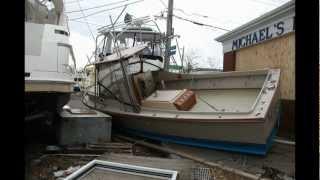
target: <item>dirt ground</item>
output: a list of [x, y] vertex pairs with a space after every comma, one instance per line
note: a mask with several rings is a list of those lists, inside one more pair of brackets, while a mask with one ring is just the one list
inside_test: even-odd
[[[135, 145], [135, 152], [122, 154], [120, 150], [115, 153], [111, 151], [112, 156], [108, 155], [110, 152], [94, 156], [92, 153], [91, 156], [74, 156], [74, 157], [49, 154], [45, 151], [47, 145], [41, 144], [30, 144], [26, 147], [25, 154], [25, 180], [57, 180], [53, 173], [61, 170], [65, 170], [71, 167], [82, 166], [94, 159], [108, 160], [113, 162], [126, 163], [134, 165], [140, 165], [150, 167], [173, 169], [180, 167], [180, 172], [187, 171], [194, 171], [188, 176], [184, 175], [184, 180], [190, 179], [191, 180], [203, 180], [195, 177], [197, 171], [202, 168], [209, 169], [208, 176], [210, 176], [212, 180], [246, 180], [246, 178], [222, 170], [217, 168], [213, 168], [173, 155], [163, 153], [141, 146]], [[238, 165], [242, 163], [238, 161], [231, 162], [226, 161], [227, 157], [223, 152], [209, 154], [204, 150], [201, 156], [205, 156], [209, 161], [221, 163], [224, 158], [223, 164], [235, 168], [243, 170], [247, 172], [259, 174], [260, 177], [269, 178], [275, 180], [284, 180], [295, 179], [289, 176], [282, 171], [271, 166], [265, 161], [258, 161], [262, 166], [256, 165], [255, 169], [252, 169], [252, 164], [257, 163], [257, 160], [250, 162], [250, 158], [246, 160], [246, 165]], [[186, 162], [186, 165], [174, 165], [174, 163], [164, 163], [167, 161], [179, 162], [178, 161]], [[191, 165], [187, 170], [187, 163], [191, 163], [193, 168], [190, 169]], [[192, 155], [192, 151], [184, 149], [184, 151]], [[218, 154], [220, 154], [220, 161], [216, 159]], [[236, 159], [237, 154], [232, 156]]]

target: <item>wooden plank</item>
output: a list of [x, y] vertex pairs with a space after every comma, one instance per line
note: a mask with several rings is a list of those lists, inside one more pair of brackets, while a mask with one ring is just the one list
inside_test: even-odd
[[236, 52], [236, 71], [240, 71], [253, 70], [267, 68], [281, 68], [280, 85], [281, 99], [295, 100], [295, 33], [289, 33], [289, 34], [260, 44], [241, 49]]
[[175, 100], [185, 92], [187, 90], [156, 90], [156, 91], [144, 100], [141, 101], [142, 105], [142, 106], [146, 107], [155, 108], [167, 109], [172, 110], [177, 110], [175, 105], [174, 104]]

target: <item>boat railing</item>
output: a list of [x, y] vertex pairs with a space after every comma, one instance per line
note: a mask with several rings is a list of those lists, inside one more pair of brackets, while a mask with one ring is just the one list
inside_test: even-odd
[[[140, 40], [142, 40], [141, 38], [143, 33], [153, 33], [158, 34], [159, 37], [153, 39], [154, 43], [160, 43], [165, 40], [165, 39], [164, 35], [161, 35], [161, 32], [157, 23], [148, 16], [145, 17], [137, 18], [133, 20], [130, 24], [126, 23], [115, 24], [111, 24], [100, 28], [98, 30], [99, 34], [96, 38], [96, 57], [98, 54], [97, 55], [98, 45], [98, 38], [102, 36], [103, 36], [103, 42], [105, 45], [105, 41], [108, 35], [112, 37], [114, 43], [116, 43], [120, 36], [124, 33], [133, 33], [131, 32], [137, 33], [138, 37], [137, 36], [138, 40], [140, 34]], [[154, 31], [149, 31], [143, 32], [143, 28], [145, 28], [141, 25], [148, 25], [146, 24], [150, 22], [152, 22], [157, 28], [158, 32]], [[136, 30], [129, 31], [133, 28], [136, 28]], [[136, 22], [140, 22], [138, 26]], [[107, 48], [104, 46], [103, 44], [103, 48]], [[104, 52], [104, 49], [101, 51]]]
[[262, 95], [266, 90], [267, 87], [266, 86], [268, 82], [268, 80], [272, 77], [272, 73], [269, 71], [266, 77], [262, 87], [256, 99], [255, 100], [255, 101], [251, 107], [250, 111], [248, 112], [252, 113], [260, 100]]
[[[125, 102], [123, 98], [121, 96], [121, 92], [120, 95], [119, 93], [120, 97], [117, 97], [116, 93], [114, 91], [113, 86], [118, 86], [120, 82], [121, 83], [124, 83], [125, 80], [120, 77], [116, 78], [115, 82], [114, 80], [113, 82], [112, 77], [114, 77], [115, 73], [116, 73], [123, 70], [122, 69], [121, 67], [116, 67], [118, 68], [110, 68], [110, 72], [109, 70], [108, 73], [104, 74], [103, 77], [98, 77], [97, 80], [97, 86], [100, 87], [106, 91], [110, 96], [112, 98], [116, 100], [122, 104], [133, 107], [136, 107], [137, 109], [137, 104], [133, 103], [134, 104], [126, 102]], [[160, 69], [162, 68], [152, 63], [146, 61], [142, 59], [138, 60], [140, 61], [132, 62], [127, 64], [127, 68], [129, 69], [129, 66], [132, 65], [140, 63], [144, 63], [152, 65]], [[129, 75], [133, 75], [141, 72], [141, 68], [139, 71], [139, 69], [133, 73], [126, 74]], [[106, 82], [104, 81], [108, 78], [109, 78], [108, 85], [107, 84], [101, 82]], [[117, 89], [121, 89], [119, 86]]]
[[[126, 23], [119, 23], [115, 24], [112, 24], [101, 27], [97, 29], [98, 31], [98, 33], [103, 34], [107, 32], [111, 31], [115, 29], [120, 29], [128, 26], [128, 24]], [[141, 21], [144, 25], [145, 24], [153, 20], [150, 19], [150, 16], [146, 16], [138, 18], [132, 20], [131, 24], [134, 24], [138, 22], [141, 23]]]

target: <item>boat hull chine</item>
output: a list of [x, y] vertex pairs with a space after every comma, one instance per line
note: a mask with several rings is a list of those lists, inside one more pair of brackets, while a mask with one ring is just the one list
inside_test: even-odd
[[274, 127], [269, 136], [265, 144], [250, 144], [234, 142], [219, 141], [199, 139], [190, 138], [175, 136], [159, 134], [146, 131], [133, 129], [129, 128], [121, 128], [115, 127], [115, 132], [119, 132], [124, 134], [137, 136], [159, 141], [167, 143], [174, 143], [178, 144], [191, 146], [211, 149], [228, 151], [233, 152], [248, 154], [264, 156], [266, 155], [272, 144], [278, 128]]

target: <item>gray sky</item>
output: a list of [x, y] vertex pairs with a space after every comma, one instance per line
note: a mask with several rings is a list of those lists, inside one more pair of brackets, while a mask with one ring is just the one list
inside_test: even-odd
[[[290, 0], [196, 0], [174, 0], [174, 14], [181, 17], [202, 23], [211, 25], [231, 30], [289, 1]], [[222, 44], [213, 39], [227, 32], [218, 29], [214, 29], [209, 27], [199, 26], [192, 23], [175, 18], [173, 18], [174, 33], [181, 36], [178, 40], [180, 47], [185, 47], [185, 53], [187, 54], [193, 51], [201, 57], [197, 61], [199, 67], [209, 67], [208, 59], [218, 67], [222, 68], [223, 57]], [[78, 67], [83, 67], [87, 62], [86, 56], [91, 55], [94, 49], [94, 41], [86, 23], [84, 23], [85, 19], [79, 19], [82, 23], [73, 21], [71, 19], [82, 17], [82, 12], [67, 13], [69, 20], [69, 26], [71, 33], [70, 40], [74, 49]], [[123, 21], [124, 14], [127, 12], [137, 17], [159, 15], [161, 11], [165, 10], [168, 0], [143, 0], [142, 2], [136, 3], [128, 6], [118, 21]], [[84, 9], [111, 3], [122, 1], [121, 3], [99, 8], [84, 11], [85, 15], [123, 5], [124, 4], [134, 2], [139, 0], [65, 0], [66, 12], [75, 11], [79, 10], [79, 4]], [[123, 7], [90, 16], [86, 18], [90, 24], [90, 28], [95, 36], [99, 25], [105, 25], [110, 24], [109, 19], [110, 14], [114, 20], [119, 15]], [[160, 18], [157, 22], [162, 32], [166, 32], [166, 21]], [[175, 44], [175, 39], [172, 43]], [[176, 54], [176, 59], [179, 57]], [[182, 9], [183, 11], [177, 9]]]

